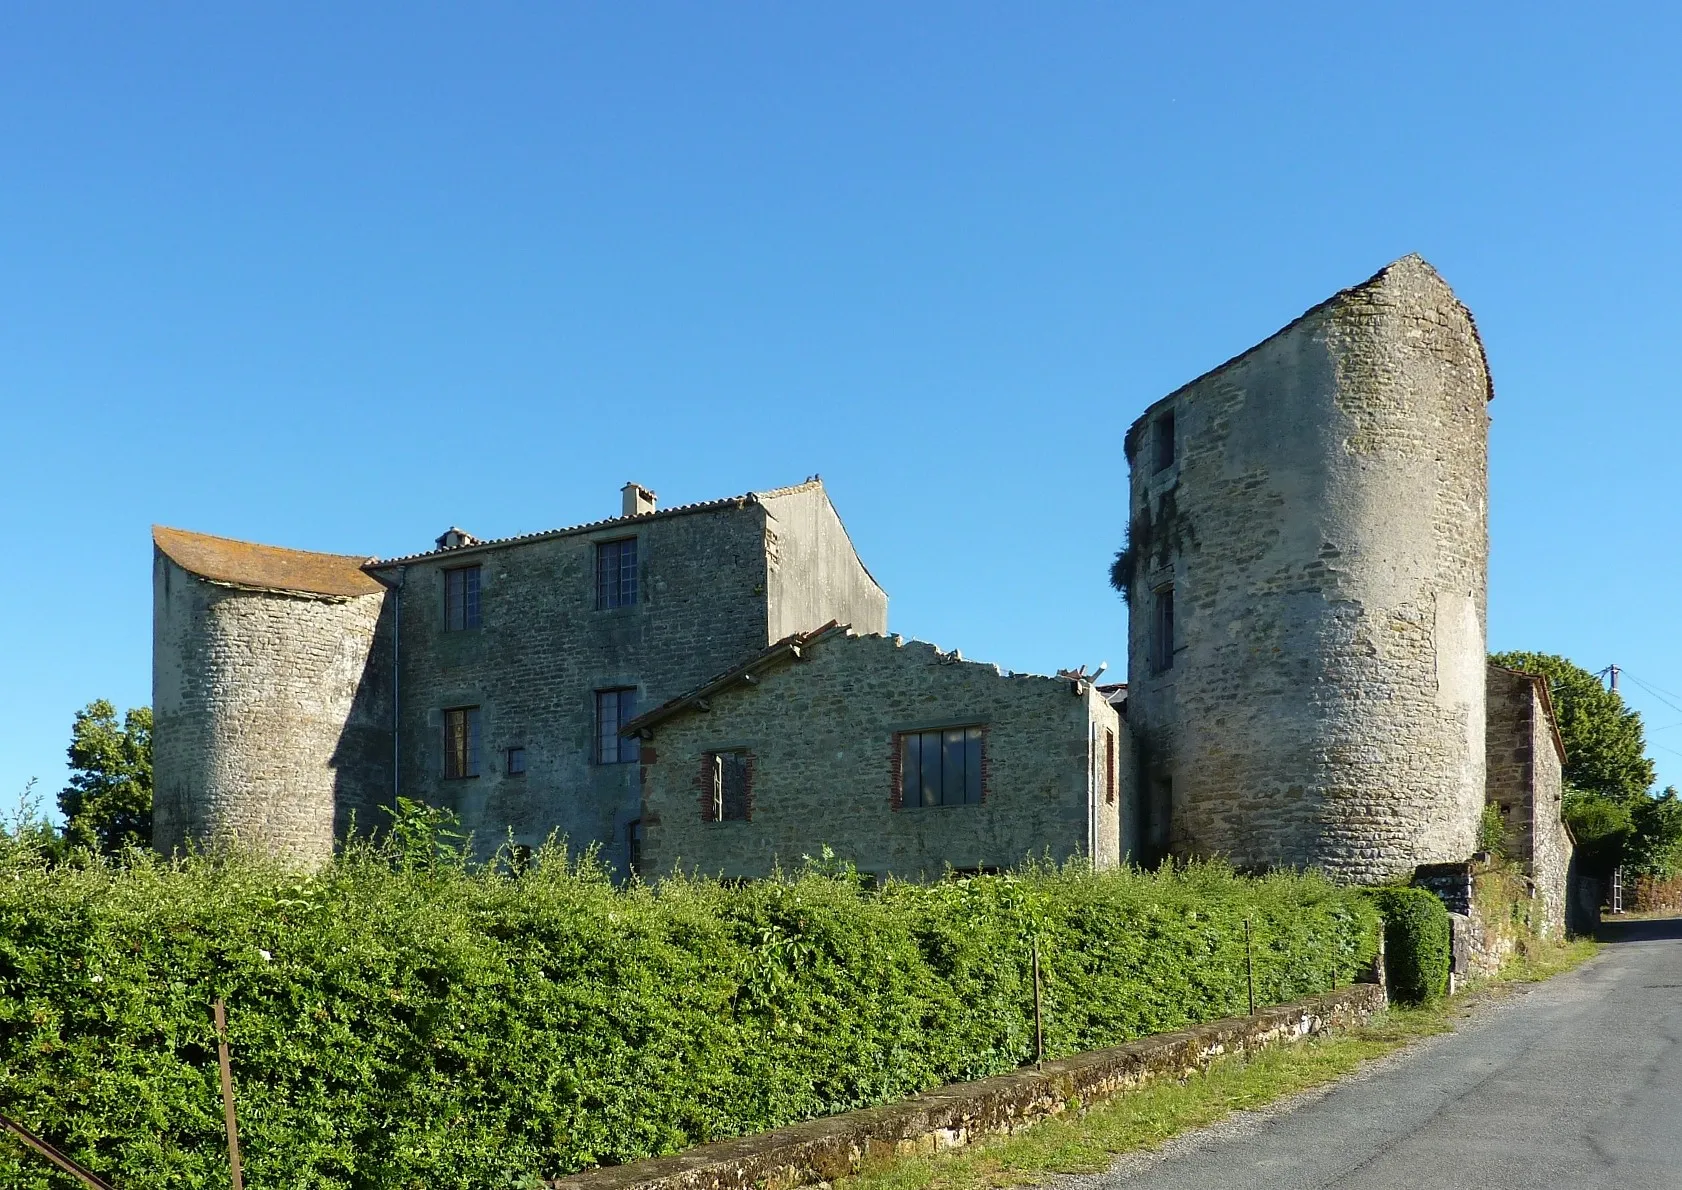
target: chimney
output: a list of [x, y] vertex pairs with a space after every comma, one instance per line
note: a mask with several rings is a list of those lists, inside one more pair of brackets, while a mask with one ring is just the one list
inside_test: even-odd
[[656, 508], [656, 493], [634, 482], [628, 482], [622, 489], [622, 517], [632, 517], [653, 513]]
[[478, 544], [478, 539], [458, 527], [453, 526], [436, 539], [436, 547], [440, 550], [456, 549]]

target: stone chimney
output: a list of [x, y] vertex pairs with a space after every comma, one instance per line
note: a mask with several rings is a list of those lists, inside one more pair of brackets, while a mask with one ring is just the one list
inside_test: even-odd
[[628, 482], [622, 489], [622, 517], [632, 517], [653, 513], [656, 508], [656, 493], [634, 482]]
[[478, 539], [458, 527], [453, 526], [436, 539], [436, 547], [440, 550], [456, 549], [478, 544]]

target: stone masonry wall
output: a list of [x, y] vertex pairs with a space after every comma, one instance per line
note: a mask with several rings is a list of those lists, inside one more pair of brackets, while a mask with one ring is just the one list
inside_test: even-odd
[[887, 632], [887, 597], [862, 563], [839, 516], [821, 485], [807, 484], [761, 497], [767, 511], [766, 544], [770, 621], [768, 636], [773, 642], [794, 634], [810, 632], [834, 619], [861, 634], [882, 634]]
[[[1484, 797], [1487, 369], [1472, 318], [1429, 265], [1411, 256], [1316, 308], [1268, 340], [1159, 402], [1130, 430], [1131, 514], [1129, 717], [1144, 758], [1143, 788], [1160, 789], [1169, 805], [1168, 844], [1181, 855], [1225, 855], [1241, 865], [1318, 865], [1342, 880], [1377, 881], [1471, 854]], [[1171, 585], [1176, 606], [1171, 667], [1152, 665], [1151, 638], [1158, 593]], [[1176, 459], [1158, 471], [1151, 436], [1168, 411], [1175, 417]]]
[[[867, 872], [911, 878], [939, 876], [948, 864], [959, 869], [1008, 868], [1033, 855], [1058, 859], [1093, 853], [1102, 867], [1119, 863], [1119, 820], [1131, 763], [1127, 737], [1113, 709], [1090, 686], [1077, 696], [1071, 681], [1027, 675], [1001, 676], [995, 667], [962, 660], [927, 643], [835, 634], [810, 645], [805, 659], [786, 663], [711, 697], [708, 711], [687, 711], [658, 724], [644, 747], [643, 812], [645, 874], [658, 877], [680, 868], [733, 877], [758, 877], [817, 853], [825, 843]], [[983, 725], [985, 777], [981, 804], [906, 809], [898, 804], [898, 732]], [[707, 752], [745, 749], [754, 761], [749, 819], [708, 822], [701, 776]], [[1115, 800], [1110, 801], [1103, 762], [1105, 731], [1116, 734]]]
[[390, 782], [390, 675], [380, 669], [383, 596], [312, 597], [236, 588], [202, 581], [157, 552], [154, 559], [154, 846], [168, 854], [190, 840], [205, 841], [232, 836], [305, 865], [320, 863], [332, 852], [336, 813], [378, 799]]
[[[642, 710], [682, 693], [767, 646], [765, 510], [747, 502], [712, 510], [613, 521], [589, 531], [432, 555], [407, 564], [402, 574], [400, 777], [403, 794], [454, 809], [485, 851], [512, 836], [517, 843], [536, 847], [555, 830], [577, 850], [598, 843], [606, 860], [622, 869], [628, 860], [628, 826], [641, 813], [636, 763], [597, 763], [595, 691], [634, 687]], [[631, 607], [596, 608], [596, 544], [632, 536], [638, 541], [639, 598]], [[447, 779], [443, 776], [443, 711], [470, 705], [481, 709], [481, 769], [478, 777]], [[481, 565], [481, 626], [475, 630], [444, 630], [444, 570], [473, 563]], [[526, 749], [526, 774], [506, 773], [506, 753], [512, 746]], [[379, 572], [394, 580], [394, 567]]]
[[1544, 936], [1561, 937], [1565, 929], [1567, 878], [1572, 846], [1562, 819], [1562, 765], [1545, 709], [1532, 677], [1491, 665], [1487, 671], [1488, 722], [1487, 733], [1488, 801], [1500, 808], [1506, 827], [1506, 850], [1522, 865], [1541, 904], [1535, 923]]

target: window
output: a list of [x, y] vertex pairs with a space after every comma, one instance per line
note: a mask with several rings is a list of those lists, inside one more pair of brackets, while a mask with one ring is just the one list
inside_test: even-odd
[[752, 757], [744, 752], [718, 752], [707, 755], [707, 767], [711, 794], [706, 821], [747, 820], [750, 816], [750, 801]]
[[636, 715], [636, 691], [633, 687], [596, 691], [597, 746], [596, 750], [597, 764], [633, 763], [639, 759], [640, 751], [638, 738], [620, 736], [620, 729]]
[[526, 771], [526, 751], [524, 747], [517, 746], [507, 748], [505, 770], [507, 776], [523, 776]]
[[480, 627], [480, 588], [481, 566], [476, 565], [444, 570], [445, 590], [445, 629], [452, 632]]
[[638, 589], [637, 562], [637, 538], [598, 543], [596, 549], [596, 576], [597, 590], [596, 605], [599, 610], [631, 606], [637, 603]]
[[1106, 729], [1104, 754], [1106, 803], [1112, 805], [1116, 803], [1116, 790], [1117, 778], [1116, 765], [1115, 734], [1112, 730]]
[[1176, 435], [1175, 415], [1172, 410], [1167, 410], [1158, 416], [1154, 424], [1154, 472], [1160, 472], [1172, 466], [1176, 458]]
[[1154, 591], [1154, 604], [1150, 644], [1150, 657], [1153, 671], [1159, 673], [1172, 669], [1174, 650], [1174, 590], [1172, 586], [1167, 586]]
[[444, 753], [443, 774], [445, 778], [465, 778], [478, 776], [480, 772], [480, 709], [475, 707], [448, 709], [444, 711]]
[[907, 733], [900, 736], [901, 760], [901, 806], [910, 808], [979, 803], [982, 799], [982, 727], [972, 726], [931, 731]]
[[641, 820], [632, 820], [627, 826], [628, 866], [633, 875], [640, 869], [642, 858], [643, 830]]

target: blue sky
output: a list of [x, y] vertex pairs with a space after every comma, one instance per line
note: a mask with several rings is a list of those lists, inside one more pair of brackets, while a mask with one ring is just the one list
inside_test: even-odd
[[1674, 625], [1678, 583], [1676, 346], [1682, 317], [1681, 10], [1673, 5], [770, 4], [86, 5], [11, 3], [0, 16], [0, 494], [12, 574], [0, 588], [0, 804], [34, 776], [56, 793], [71, 714], [90, 699], [150, 700], [150, 522], [327, 551], [392, 555], [422, 549], [449, 524], [496, 536], [613, 515], [627, 478], [674, 504], [823, 476], [866, 560], [890, 592], [892, 627], [1021, 670], [1125, 660], [1125, 613], [1103, 577], [1124, 521], [1123, 430], [1145, 405], [1399, 255], [1420, 251], [1477, 314], [1494, 369], [1490, 644], [1625, 666], [1632, 702], [1646, 713], [1662, 780], [1682, 783], [1682, 650]]

